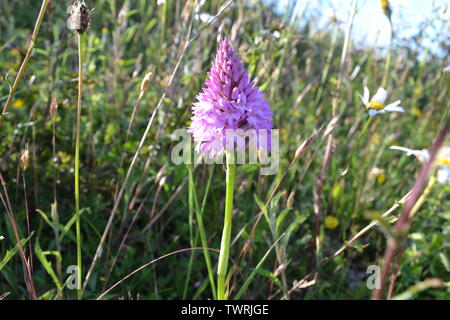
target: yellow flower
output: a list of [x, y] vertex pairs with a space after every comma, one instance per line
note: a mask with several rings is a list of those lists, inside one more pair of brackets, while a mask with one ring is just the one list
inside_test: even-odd
[[19, 109], [23, 107], [25, 103], [26, 102], [22, 99], [20, 99], [16, 100], [13, 104], [13, 107], [17, 109]]
[[105, 34], [106, 34], [110, 31], [109, 30], [107, 27], [103, 27], [102, 29], [102, 33]]
[[71, 155], [68, 154], [64, 152], [60, 151], [59, 153], [58, 151], [58, 155], [60, 159], [62, 164], [66, 164], [70, 162], [71, 160]]
[[372, 143], [376, 145], [380, 144], [381, 140], [381, 138], [379, 134], [375, 133], [372, 138]]
[[371, 101], [367, 107], [369, 109], [374, 109], [378, 111], [379, 111], [385, 108], [384, 104], [380, 102], [376, 101]]
[[417, 108], [413, 108], [412, 111], [413, 115], [417, 117], [420, 117], [422, 115], [422, 111], [421, 110]]
[[9, 61], [6, 61], [8, 62], [5, 62], [4, 66], [6, 67], [4, 68], [11, 69], [15, 67], [15, 65], [13, 62]]
[[377, 176], [377, 182], [380, 184], [384, 184], [384, 183], [386, 179], [385, 175], [382, 173], [381, 174]]
[[389, 1], [387, 0], [381, 0], [381, 5], [383, 9], [383, 10], [387, 10], [389, 7]]
[[13, 48], [10, 50], [10, 54], [13, 56], [20, 56], [20, 53], [18, 49], [17, 48]]
[[381, 1], [381, 6], [385, 15], [390, 19], [391, 17], [391, 11], [390, 4], [388, 0], [381, 0], [380, 3]]
[[327, 216], [324, 222], [325, 228], [330, 229], [334, 229], [339, 225], [339, 221], [336, 217], [332, 216]]
[[435, 160], [435, 164], [445, 166], [449, 168], [450, 168], [450, 159], [442, 158], [438, 158]]
[[376, 167], [370, 171], [369, 176], [370, 179], [376, 179], [376, 180], [379, 184], [383, 184], [385, 182], [386, 178], [385, 173], [384, 175], [384, 170]]

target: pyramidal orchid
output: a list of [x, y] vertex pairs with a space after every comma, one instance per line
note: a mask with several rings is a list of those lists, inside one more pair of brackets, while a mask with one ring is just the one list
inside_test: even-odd
[[[261, 130], [270, 136], [272, 125], [272, 112], [268, 102], [264, 97], [264, 93], [249, 80], [249, 76], [242, 63], [233, 50], [227, 38], [221, 41], [210, 72], [208, 72], [209, 79], [205, 80], [206, 86], [198, 95], [197, 100], [192, 107], [193, 115], [190, 127], [188, 131], [193, 134], [197, 151], [207, 153], [212, 157], [226, 150], [234, 149], [234, 141], [227, 141], [227, 133], [239, 129], [246, 130], [250, 129]], [[256, 138], [257, 148], [270, 149], [270, 139], [262, 139]]]
[[231, 235], [234, 187], [235, 181], [235, 151], [239, 151], [246, 147], [245, 142], [238, 138], [239, 134], [250, 136], [258, 149], [270, 150], [271, 146], [272, 112], [268, 102], [264, 97], [264, 93], [249, 80], [249, 76], [227, 38], [221, 41], [210, 72], [208, 73], [209, 79], [205, 80], [206, 86], [202, 92], [198, 94], [197, 99], [192, 108], [193, 113], [191, 124], [188, 130], [193, 136], [196, 143], [196, 151], [208, 154], [211, 158], [223, 152], [226, 154], [226, 188], [224, 221], [218, 266], [217, 299], [222, 300], [227, 299], [226, 281]]

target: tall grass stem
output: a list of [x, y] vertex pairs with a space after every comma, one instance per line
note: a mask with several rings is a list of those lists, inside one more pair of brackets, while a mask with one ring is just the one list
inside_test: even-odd
[[369, 129], [372, 122], [373, 117], [369, 117], [364, 126], [355, 145], [353, 146], [347, 159], [345, 164], [343, 174], [342, 172], [341, 177], [345, 176], [348, 173], [353, 156], [353, 155], [355, 151], [359, 147], [363, 140], [366, 136], [368, 129]]
[[387, 86], [388, 85], [390, 66], [391, 66], [392, 54], [392, 47], [394, 35], [394, 31], [392, 23], [393, 22], [389, 19], [390, 24], [390, 29], [391, 31], [389, 45], [388, 50], [388, 54], [386, 60], [383, 78], [382, 81], [382, 86], [383, 88]]
[[[48, 4], [50, 0], [43, 0], [39, 14], [34, 28], [33, 33], [31, 36], [29, 45], [26, 54], [18, 72], [9, 93], [7, 100], [5, 104], [1, 116], [6, 114], [11, 103], [13, 99], [18, 86], [23, 75], [32, 53], [41, 24]], [[0, 117], [0, 126], [2, 121], [2, 117]]]
[[208, 194], [210, 185], [212, 178], [213, 169], [212, 169], [208, 183], [207, 188], [206, 186], [205, 197], [201, 209], [198, 208], [198, 203], [194, 181], [193, 174], [192, 166], [188, 165], [190, 186], [193, 190], [194, 210], [196, 214], [196, 218], [198, 225], [198, 230], [200, 234], [201, 243], [203, 248], [205, 248], [203, 251], [205, 262], [207, 267], [209, 280], [213, 294], [214, 299], [218, 298], [217, 297], [216, 292], [216, 285], [215, 285], [213, 268], [211, 262], [209, 252], [207, 249], [208, 247], [207, 239], [203, 222], [203, 216], [206, 198], [207, 194]]
[[83, 79], [83, 36], [81, 33], [77, 33], [78, 45], [79, 67], [78, 99], [77, 108], [76, 133], [76, 140], [75, 163], [75, 196], [76, 232], [77, 254], [77, 298], [80, 300], [82, 297], [81, 285], [82, 279], [82, 259], [81, 244], [82, 246], [81, 237], [80, 215], [79, 194], [79, 175], [80, 153], [80, 137], [81, 115], [81, 103], [82, 99]]

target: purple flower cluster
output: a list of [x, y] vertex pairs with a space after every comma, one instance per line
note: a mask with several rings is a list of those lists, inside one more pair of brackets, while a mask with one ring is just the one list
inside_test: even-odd
[[[234, 148], [234, 140], [231, 144], [228, 138], [230, 132], [251, 132], [256, 134], [255, 143], [259, 149], [270, 149], [271, 142], [270, 137], [272, 127], [272, 112], [268, 102], [264, 97], [264, 93], [255, 86], [254, 82], [250, 82], [247, 71], [243, 67], [242, 63], [233, 50], [228, 40], [224, 38], [221, 42], [211, 70], [208, 74], [209, 78], [205, 82], [207, 87], [196, 97], [198, 101], [192, 105], [193, 117], [188, 131], [193, 134], [194, 139], [197, 144], [196, 151], [208, 153], [213, 157], [226, 149]], [[260, 132], [266, 133], [262, 139]]]

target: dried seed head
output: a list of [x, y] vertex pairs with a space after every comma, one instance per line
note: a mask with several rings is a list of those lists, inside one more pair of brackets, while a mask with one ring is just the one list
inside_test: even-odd
[[310, 144], [314, 141], [318, 134], [318, 131], [314, 131], [313, 134], [308, 137], [297, 149], [295, 153], [294, 160], [296, 160], [301, 157], [301, 156]]
[[20, 164], [22, 171], [25, 171], [28, 165], [29, 157], [29, 155], [28, 144], [27, 144], [20, 158]]
[[277, 277], [286, 269], [287, 265], [286, 264], [282, 264], [275, 270], [274, 275], [276, 277]]
[[149, 71], [144, 77], [141, 83], [140, 91], [143, 92], [145, 92], [147, 89], [151, 79], [153, 75], [154, 69], [154, 67], [152, 66]]
[[50, 113], [52, 121], [55, 121], [57, 113], [58, 106], [57, 101], [55, 96], [53, 96], [51, 102], [50, 109]]
[[295, 195], [295, 191], [293, 191], [289, 194], [289, 198], [288, 196], [286, 207], [290, 209], [294, 207], [293, 206]]
[[90, 11], [85, 4], [84, 0], [75, 0], [73, 4], [68, 8], [69, 17], [67, 23], [68, 28], [81, 34], [82, 33], [86, 32], [90, 25]]

